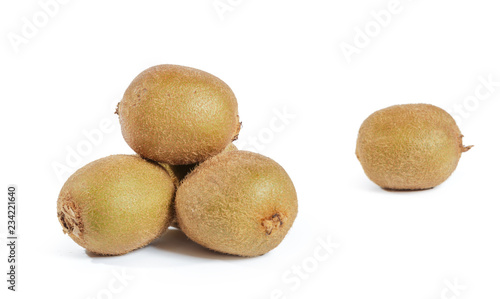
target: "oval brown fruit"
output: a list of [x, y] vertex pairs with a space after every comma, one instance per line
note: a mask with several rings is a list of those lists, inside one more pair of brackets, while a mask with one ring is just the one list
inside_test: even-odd
[[360, 128], [357, 141], [356, 154], [367, 176], [375, 183], [384, 189], [401, 190], [419, 190], [432, 188], [444, 182], [453, 172], [456, 168], [462, 153], [467, 151], [472, 147], [461, 144], [463, 136], [451, 115], [442, 109], [428, 104], [407, 104], [392, 106], [375, 112], [366, 119]]
[[159, 65], [145, 70], [135, 78], [127, 89], [117, 109], [124, 139], [134, 151], [143, 157], [156, 161], [176, 165], [183, 165], [201, 162], [219, 153], [230, 143], [237, 138], [240, 129], [237, 102], [234, 94], [227, 84], [218, 78], [206, 72], [197, 69], [175, 65]]
[[176, 215], [181, 229], [189, 238], [201, 245], [216, 251], [229, 254], [243, 256], [256, 256], [264, 254], [279, 245], [291, 227], [296, 217], [298, 208], [296, 191], [291, 180], [283, 168], [277, 163], [271, 159], [258, 154], [245, 151], [232, 151], [214, 157], [197, 166], [182, 182], [176, 194]]
[[173, 201], [175, 190], [173, 181], [162, 167], [156, 163], [147, 161], [137, 156], [121, 155], [113, 155], [90, 163], [77, 171], [67, 180], [59, 194], [57, 205], [58, 218], [63, 228], [63, 232], [67, 234], [78, 244], [91, 252], [102, 255], [120, 255], [141, 247], [145, 246], [158, 237], [166, 230], [173, 217]]

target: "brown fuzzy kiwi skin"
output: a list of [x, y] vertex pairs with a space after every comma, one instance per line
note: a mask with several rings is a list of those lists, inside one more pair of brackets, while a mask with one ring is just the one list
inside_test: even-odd
[[297, 215], [298, 207], [296, 191], [290, 177], [280, 165], [271, 159], [256, 153], [244, 151], [233, 151], [212, 158], [202, 163], [189, 174], [182, 182], [177, 192], [176, 201], [176, 211], [180, 227], [187, 236], [197, 243], [212, 250], [228, 254], [249, 257], [265, 254], [280, 244], [291, 227]]
[[393, 190], [422, 190], [432, 188], [442, 183], [453, 173], [457, 166], [462, 153], [468, 151], [471, 147], [462, 145], [462, 135], [455, 121], [447, 112], [440, 108], [429, 104], [406, 104], [393, 106], [375, 112], [364, 121], [359, 131], [356, 149], [356, 155], [369, 179], [384, 189]]
[[219, 153], [230, 143], [238, 137], [240, 126], [236, 97], [228, 85], [218, 78], [206, 72], [192, 68], [175, 65], [158, 65], [145, 70], [136, 77], [127, 89], [117, 108], [123, 137], [132, 149], [141, 156], [155, 161], [167, 163], [171, 165], [186, 165], [203, 161]]
[[[164, 167], [169, 174], [174, 180], [174, 183], [177, 189], [178, 188], [182, 180], [194, 169], [200, 164], [198, 163], [186, 165], [171, 165], [164, 163], [158, 163]], [[231, 142], [222, 152], [217, 155], [220, 155], [232, 151], [238, 150], [238, 148]], [[174, 212], [174, 216], [170, 226], [174, 227], [180, 229], [180, 228]]]
[[100, 255], [120, 255], [145, 246], [165, 232], [173, 216], [173, 200], [175, 189], [173, 182], [166, 171], [159, 164], [131, 155], [113, 155], [90, 163], [77, 171], [67, 180], [59, 194], [57, 205], [58, 217], [64, 233], [68, 234], [76, 243], [85, 248], [90, 252]]
[[[159, 162], [159, 164], [165, 168], [165, 169], [174, 180], [174, 184], [176, 185], [176, 189], [180, 184], [181, 182], [193, 169], [199, 165], [199, 163], [190, 164], [186, 165], [172, 165], [165, 163], [163, 163]], [[217, 155], [223, 154], [227, 152], [238, 150], [238, 148], [232, 143], [228, 144], [225, 149], [220, 153]]]

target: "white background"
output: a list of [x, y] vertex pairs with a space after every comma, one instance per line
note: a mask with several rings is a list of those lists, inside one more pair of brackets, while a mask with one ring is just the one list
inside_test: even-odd
[[[499, 298], [500, 265], [499, 164], [500, 86], [485, 90], [480, 80], [500, 81], [499, 4], [492, 0], [460, 1], [401, 0], [383, 26], [374, 24], [375, 14], [389, 8], [391, 0], [361, 1], [251, 1], [221, 0], [233, 9], [220, 15], [214, 7], [214, 1], [65, 1], [45, 19], [38, 0], [0, 2], [1, 170], [2, 202], [0, 230], [5, 245], [7, 184], [13, 183], [19, 186], [19, 211], [18, 293], [6, 291], [7, 247], [0, 246], [1, 298], [33, 298], [40, 295], [62, 298], [271, 298], [277, 289], [288, 298], [430, 298]], [[244, 125], [237, 146], [266, 154], [281, 164], [293, 179], [299, 196], [299, 216], [287, 237], [277, 249], [258, 258], [238, 258], [213, 253], [190, 242], [180, 231], [172, 231], [153, 245], [120, 257], [93, 257], [63, 234], [56, 216], [56, 199], [65, 179], [80, 166], [110, 154], [133, 153], [122, 138], [114, 107], [133, 78], [145, 68], [164, 63], [187, 65], [210, 72], [229, 84], [238, 98], [240, 115]], [[374, 111], [394, 104], [428, 102], [448, 110], [460, 123], [466, 145], [475, 144], [474, 148], [463, 156], [455, 173], [442, 185], [426, 192], [385, 192], [368, 180], [354, 154], [357, 132], [362, 121]], [[26, 21], [37, 17], [37, 30], [16, 46], [10, 39], [22, 36]], [[97, 130], [103, 135], [88, 148], [87, 133]], [[339, 244], [329, 252], [318, 246], [330, 239]], [[349, 57], [341, 49], [348, 44], [359, 49]], [[70, 170], [58, 175], [53, 166], [66, 165]], [[489, 93], [481, 100], [474, 97], [476, 89]], [[106, 132], [98, 128], [103, 121], [112, 124]], [[79, 148], [87, 151], [75, 158], [71, 153]], [[359, 32], [368, 28], [370, 36], [368, 41]], [[124, 281], [115, 279], [118, 272], [127, 276]]]

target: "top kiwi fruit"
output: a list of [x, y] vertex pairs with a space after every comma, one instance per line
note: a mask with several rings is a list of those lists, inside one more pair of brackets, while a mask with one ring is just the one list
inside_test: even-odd
[[60, 192], [57, 204], [58, 218], [63, 229], [77, 244], [96, 254], [103, 255], [120, 255], [141, 247], [145, 246], [158, 237], [165, 231], [173, 218], [173, 201], [175, 189], [173, 181], [165, 170], [155, 162], [147, 161], [137, 156], [121, 155], [113, 155], [93, 162], [76, 171], [67, 181]]
[[369, 116], [363, 123], [359, 131], [356, 149], [356, 154], [366, 174], [371, 180], [384, 189], [397, 190], [419, 190], [432, 188], [444, 182], [453, 172], [456, 168], [462, 153], [468, 151], [472, 146], [464, 146], [462, 142], [463, 136], [453, 118], [444, 110], [435, 106], [427, 104], [408, 104], [392, 106], [378, 111]]
[[182, 230], [190, 239], [210, 249], [224, 253], [242, 256], [256, 256], [261, 255], [275, 248], [283, 239], [292, 225], [297, 215], [297, 195], [292, 182], [283, 168], [277, 163], [271, 159], [255, 153], [244, 151], [231, 151], [211, 158], [197, 166], [182, 182], [177, 192], [175, 205], [177, 219]]
[[136, 77], [127, 89], [117, 108], [123, 136], [125, 140], [134, 151], [143, 157], [159, 162], [163, 162], [172, 165], [183, 165], [201, 162], [219, 153], [230, 143], [237, 138], [241, 125], [239, 121], [237, 102], [234, 93], [222, 80], [206, 72], [197, 69], [175, 65], [158, 65], [145, 70]]

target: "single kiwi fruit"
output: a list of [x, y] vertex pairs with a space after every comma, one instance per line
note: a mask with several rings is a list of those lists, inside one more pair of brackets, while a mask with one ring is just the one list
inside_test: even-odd
[[[186, 165], [171, 165], [164, 163], [158, 163], [166, 169], [170, 176], [174, 179], [174, 183], [177, 189], [182, 180], [187, 176], [187, 174], [200, 164], [198, 163]], [[238, 150], [238, 148], [231, 142], [219, 155], [232, 151]], [[174, 212], [173, 220], [170, 225], [173, 227], [181, 229], [180, 228]]]
[[273, 160], [262, 155], [246, 151], [232, 151], [214, 157], [202, 163], [191, 172], [182, 182], [177, 192], [176, 199], [176, 214], [181, 229], [189, 238], [201, 245], [218, 252], [247, 257], [262, 255], [279, 245], [291, 227], [296, 217], [298, 207], [296, 191], [290, 178], [282, 167]]
[[206, 72], [197, 69], [175, 65], [158, 65], [145, 70], [136, 77], [127, 89], [116, 111], [119, 116], [123, 137], [130, 147], [142, 157], [172, 165], [186, 165], [201, 162], [221, 152], [228, 144], [237, 139], [241, 125], [239, 121], [237, 101], [233, 91], [220, 79]]
[[76, 243], [93, 253], [101, 255], [120, 255], [136, 249], [145, 246], [158, 237], [167, 229], [173, 216], [173, 199], [175, 191], [174, 183], [165, 170], [156, 163], [145, 160], [137, 156], [127, 155], [113, 155], [90, 163], [75, 172], [67, 181], [60, 192], [57, 204], [57, 214], [64, 233], [68, 234]]
[[453, 173], [456, 168], [462, 153], [467, 151], [473, 146], [464, 146], [462, 142], [463, 136], [452, 116], [441, 108], [428, 104], [408, 104], [392, 106], [378, 111], [369, 116], [363, 123], [360, 129], [357, 141], [356, 154], [368, 178], [384, 189], [395, 190], [420, 190], [432, 188], [442, 183]]

